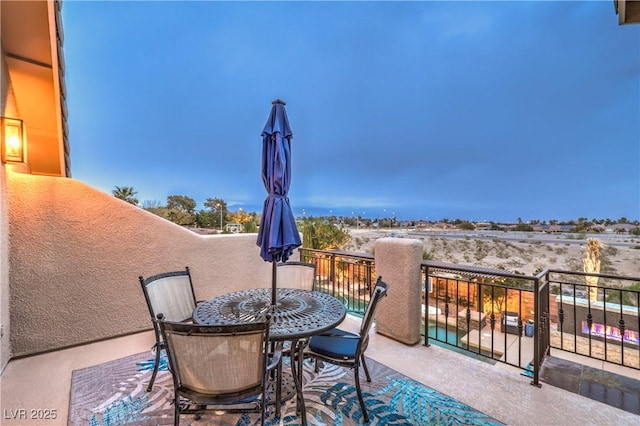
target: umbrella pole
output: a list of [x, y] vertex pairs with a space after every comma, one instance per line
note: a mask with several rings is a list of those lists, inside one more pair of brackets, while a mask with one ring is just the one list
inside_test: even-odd
[[276, 263], [275, 259], [272, 263], [272, 294], [271, 305], [275, 307], [277, 303], [276, 289], [276, 285], [277, 281], [276, 280], [277, 276]]

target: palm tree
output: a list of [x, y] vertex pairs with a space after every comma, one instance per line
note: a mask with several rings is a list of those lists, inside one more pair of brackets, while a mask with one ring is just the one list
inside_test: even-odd
[[138, 206], [138, 199], [136, 198], [137, 192], [133, 187], [128, 187], [124, 186], [122, 187], [116, 186], [112, 193], [115, 197], [134, 205]]
[[[588, 238], [584, 259], [583, 257], [583, 269], [585, 273], [590, 274], [594, 273], [597, 274], [600, 272], [601, 260], [600, 246], [599, 241], [595, 238]], [[587, 275], [585, 278], [588, 285], [589, 285], [588, 292], [590, 301], [594, 302], [597, 301], [598, 290], [597, 288], [599, 277], [591, 275]]]

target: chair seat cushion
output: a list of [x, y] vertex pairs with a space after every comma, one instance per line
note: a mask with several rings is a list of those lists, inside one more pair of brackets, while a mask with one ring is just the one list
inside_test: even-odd
[[340, 359], [353, 359], [355, 356], [359, 339], [359, 336], [353, 333], [334, 328], [320, 335], [312, 336], [310, 340], [309, 347], [311, 351], [328, 357]]

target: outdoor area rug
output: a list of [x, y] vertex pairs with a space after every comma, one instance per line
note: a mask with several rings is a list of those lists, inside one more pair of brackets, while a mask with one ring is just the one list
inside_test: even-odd
[[[153, 369], [154, 357], [150, 351], [95, 366], [73, 371], [72, 378], [69, 417], [69, 425], [111, 426], [116, 425], [173, 425], [173, 382], [164, 356], [152, 392], [145, 391]], [[373, 380], [369, 384], [362, 373], [362, 387], [370, 418], [368, 425], [502, 425], [498, 421], [471, 407], [415, 381], [368, 358], [367, 363]], [[352, 371], [326, 363], [316, 374], [311, 361], [305, 361], [303, 389], [307, 411], [307, 421], [309, 425], [354, 425], [361, 424], [362, 415], [358, 401]], [[181, 425], [206, 425], [241, 426], [258, 425], [260, 421], [259, 413], [245, 414], [207, 415], [196, 421], [193, 415], [181, 415]], [[295, 397], [282, 404], [281, 418], [275, 418], [274, 406], [270, 406], [266, 425], [298, 425], [302, 423], [296, 414]]]

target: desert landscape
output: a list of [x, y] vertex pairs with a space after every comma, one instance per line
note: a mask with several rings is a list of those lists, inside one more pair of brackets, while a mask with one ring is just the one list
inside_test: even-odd
[[[458, 231], [444, 231], [430, 232], [351, 230], [352, 240], [347, 250], [364, 253], [373, 253], [376, 239], [389, 236], [422, 240], [424, 259], [466, 265], [499, 269], [526, 275], [534, 275], [546, 268], [582, 272], [587, 242], [587, 238], [597, 238], [600, 244], [601, 266], [601, 273], [631, 277], [640, 277], [640, 241], [639, 237], [604, 234], [600, 235], [578, 236], [574, 234], [559, 234], [507, 233], [475, 232], [471, 235]], [[622, 363], [619, 350], [608, 350], [602, 342], [567, 333], [564, 337], [564, 347], [580, 354], [592, 353], [592, 357], [599, 359], [608, 359], [613, 362]], [[639, 359], [637, 348], [625, 348], [624, 365], [638, 367]], [[552, 347], [561, 348], [561, 334], [557, 329], [557, 324], [552, 323], [551, 335]]]
[[[373, 253], [375, 240], [379, 238], [392, 236], [400, 238], [408, 238], [421, 240], [423, 244], [423, 259], [429, 260], [500, 269], [516, 273], [531, 275], [548, 268], [582, 272], [587, 237], [576, 234], [541, 234], [512, 232], [504, 233], [474, 231], [470, 234], [459, 231], [416, 232], [410, 231], [351, 230], [352, 240], [347, 250], [364, 253]], [[626, 235], [597, 234], [587, 236], [597, 238], [601, 247], [601, 273], [635, 277], [640, 277], [640, 237]]]

